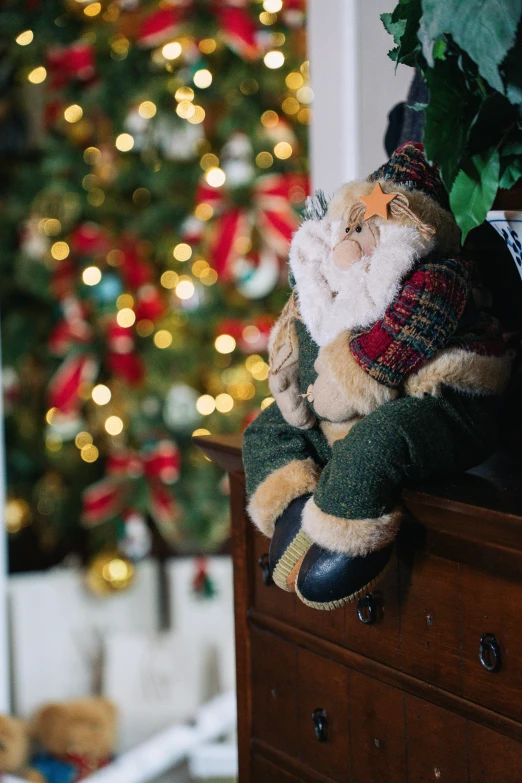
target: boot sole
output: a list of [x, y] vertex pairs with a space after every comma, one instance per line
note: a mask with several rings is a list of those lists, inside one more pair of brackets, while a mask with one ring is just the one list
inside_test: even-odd
[[293, 591], [288, 585], [288, 578], [300, 559], [304, 558], [305, 555], [313, 544], [312, 541], [301, 529], [289, 545], [277, 563], [272, 574], [272, 578], [275, 584], [281, 589], [287, 592], [295, 592], [295, 585]]
[[385, 577], [391, 565], [391, 558], [382, 571], [371, 581], [357, 591], [346, 597], [329, 602], [316, 602], [306, 599], [300, 592], [297, 585], [297, 578], [295, 584], [295, 590], [300, 600], [307, 606], [319, 610], [327, 611], [341, 608], [363, 597]]

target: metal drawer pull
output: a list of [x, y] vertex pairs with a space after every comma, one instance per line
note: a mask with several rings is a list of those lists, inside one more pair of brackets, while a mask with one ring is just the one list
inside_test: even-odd
[[498, 672], [501, 666], [501, 654], [498, 642], [495, 636], [490, 633], [484, 633], [480, 639], [479, 658], [480, 662], [485, 669], [490, 672]]
[[376, 606], [374, 598], [372, 594], [368, 593], [365, 597], [358, 600], [357, 607], [357, 614], [360, 621], [364, 624], [374, 624], [376, 617]]
[[327, 742], [327, 717], [325, 711], [321, 708], [317, 708], [312, 712], [312, 717], [314, 725], [314, 729], [316, 738], [319, 742]]
[[269, 587], [272, 583], [272, 578], [270, 570], [269, 561], [269, 557], [268, 553], [264, 553], [258, 558], [258, 563], [262, 571], [264, 585]]

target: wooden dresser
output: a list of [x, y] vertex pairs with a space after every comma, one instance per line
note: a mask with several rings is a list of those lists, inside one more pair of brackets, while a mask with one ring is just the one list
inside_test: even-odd
[[266, 565], [267, 542], [246, 518], [240, 436], [196, 438], [204, 453], [230, 473], [234, 554], [240, 783], [419, 783], [522, 783], [522, 480], [522, 465], [500, 454], [475, 471], [441, 482], [405, 490], [402, 497], [412, 516], [403, 526], [394, 562], [384, 582], [362, 602], [333, 612], [316, 612], [270, 583]]

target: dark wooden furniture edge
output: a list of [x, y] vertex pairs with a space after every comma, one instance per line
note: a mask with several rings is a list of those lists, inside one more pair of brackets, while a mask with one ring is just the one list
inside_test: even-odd
[[[300, 762], [283, 752], [272, 747], [260, 740], [253, 738], [250, 743], [253, 753], [263, 756], [265, 759], [297, 776], [301, 779], [310, 783], [335, 783], [331, 779], [321, 774]], [[270, 783], [270, 781], [265, 782]]]
[[311, 634], [253, 609], [249, 609], [248, 617], [251, 623], [298, 645], [373, 678], [463, 716], [470, 720], [489, 727], [498, 732], [522, 743], [522, 724], [457, 695], [425, 682], [385, 664], [363, 656], [348, 649]]

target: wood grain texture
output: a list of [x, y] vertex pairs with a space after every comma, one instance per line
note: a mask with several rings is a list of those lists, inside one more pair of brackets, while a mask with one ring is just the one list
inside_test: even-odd
[[522, 779], [522, 745], [514, 740], [504, 737], [475, 724], [469, 724], [469, 753], [470, 783], [519, 783]]

